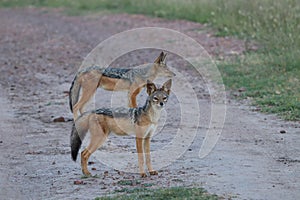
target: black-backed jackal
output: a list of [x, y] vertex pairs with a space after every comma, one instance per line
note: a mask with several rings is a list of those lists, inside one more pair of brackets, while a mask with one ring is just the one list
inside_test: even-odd
[[87, 132], [89, 131], [91, 136], [89, 145], [81, 152], [81, 165], [83, 174], [90, 175], [87, 166], [88, 160], [92, 153], [96, 151], [105, 141], [110, 133], [113, 132], [118, 135], [122, 135], [135, 134], [136, 140], [136, 146], [138, 157], [139, 172], [142, 177], [147, 177], [144, 168], [144, 154], [146, 159], [146, 164], [150, 175], [158, 175], [157, 171], [153, 170], [150, 157], [150, 142], [151, 136], [156, 129], [160, 119], [160, 115], [168, 99], [172, 82], [171, 79], [165, 82], [161, 88], [156, 88], [155, 84], [147, 80], [146, 86], [148, 95], [149, 95], [143, 107], [131, 108], [118, 108], [112, 109], [106, 108], [102, 108], [83, 113], [75, 122], [73, 126], [70, 139], [72, 160], [76, 161], [78, 152], [81, 146], [83, 140]]
[[[130, 108], [137, 107], [136, 97], [140, 92], [145, 85], [147, 80], [153, 81], [157, 77], [168, 77], [170, 78], [176, 75], [167, 67], [165, 60], [167, 55], [163, 51], [152, 64], [138, 68], [127, 69], [123, 68], [102, 68], [98, 66], [92, 66], [82, 70], [78, 72], [73, 81], [70, 89], [69, 96], [70, 109], [73, 113], [74, 119], [75, 121], [78, 117], [78, 110], [82, 115], [84, 106], [91, 98], [95, 93], [97, 88], [100, 87], [106, 90], [115, 91], [128, 91], [128, 103]], [[82, 92], [80, 100], [79, 98], [80, 88]]]

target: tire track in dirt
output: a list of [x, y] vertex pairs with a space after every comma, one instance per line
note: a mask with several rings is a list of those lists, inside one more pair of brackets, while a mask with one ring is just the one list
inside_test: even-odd
[[15, 119], [11, 111], [12, 111], [7, 99], [6, 100], [6, 95], [2, 88], [0, 88], [0, 103], [1, 101], [0, 108], [1, 112], [0, 119], [1, 123], [0, 124], [0, 152], [1, 150], [0, 159], [1, 160], [0, 167], [0, 193], [4, 198], [7, 197], [15, 199], [22, 199], [21, 190], [21, 185], [15, 182], [16, 177], [21, 175], [16, 171], [21, 168], [24, 161], [24, 157], [20, 154], [15, 154], [10, 152], [14, 151], [18, 151], [22, 152], [22, 122]]

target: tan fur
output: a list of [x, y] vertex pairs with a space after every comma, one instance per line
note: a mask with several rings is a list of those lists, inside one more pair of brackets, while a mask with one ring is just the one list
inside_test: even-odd
[[[156, 89], [156, 86], [150, 82], [147, 83], [147, 92], [149, 96], [144, 107], [133, 108], [140, 111], [136, 118], [126, 117], [113, 117], [103, 114], [98, 114], [95, 110], [94, 112], [86, 113], [78, 118], [75, 122], [76, 129], [81, 140], [83, 140], [85, 131], [86, 133], [89, 129], [91, 136], [89, 145], [81, 152], [81, 165], [83, 174], [90, 175], [87, 166], [88, 159], [105, 141], [110, 133], [113, 132], [118, 135], [127, 135], [131, 133], [135, 134], [136, 138], [136, 147], [138, 155], [138, 162], [140, 175], [145, 178], [146, 174], [144, 168], [144, 156], [146, 159], [146, 164], [150, 175], [156, 175], [159, 173], [153, 169], [150, 156], [150, 139], [156, 128], [160, 117], [160, 113], [167, 101], [168, 96], [170, 92], [171, 80], [168, 80], [161, 89]], [[74, 139], [71, 138], [71, 143], [72, 145]], [[71, 145], [72, 151], [75, 148]], [[80, 146], [78, 148], [79, 151]]]
[[[82, 95], [78, 102], [74, 103], [73, 110], [74, 121], [78, 118], [78, 112], [83, 113], [84, 106], [91, 98], [95, 93], [98, 87], [100, 87], [106, 90], [113, 91], [128, 91], [128, 106], [131, 108], [137, 107], [137, 103], [136, 98], [137, 96], [145, 85], [147, 80], [153, 81], [156, 77], [160, 76], [169, 77], [176, 76], [165, 64], [165, 60], [166, 56], [163, 52], [156, 59], [153, 65], [148, 67], [149, 69], [146, 74], [142, 74], [138, 72], [134, 75], [132, 80], [124, 79], [120, 79], [108, 77], [104, 76], [96, 70], [92, 70], [86, 73], [80, 74], [75, 81], [77, 81], [81, 87]], [[71, 92], [73, 91], [70, 91], [70, 95], [76, 95]]]

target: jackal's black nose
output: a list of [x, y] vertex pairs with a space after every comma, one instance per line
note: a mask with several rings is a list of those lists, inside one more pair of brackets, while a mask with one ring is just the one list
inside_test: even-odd
[[160, 106], [163, 106], [165, 104], [162, 102], [160, 102]]

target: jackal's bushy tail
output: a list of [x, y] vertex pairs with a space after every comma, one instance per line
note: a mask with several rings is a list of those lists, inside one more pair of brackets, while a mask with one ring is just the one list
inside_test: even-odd
[[69, 92], [69, 103], [70, 109], [73, 113], [73, 106], [78, 102], [80, 90], [81, 86], [77, 79], [78, 76], [75, 76], [74, 80], [72, 82]]
[[86, 113], [78, 118], [75, 122], [75, 123], [73, 122], [72, 130], [70, 138], [71, 151], [71, 155], [73, 160], [76, 161], [79, 150], [81, 146], [83, 140], [89, 128], [89, 117], [90, 113]]

